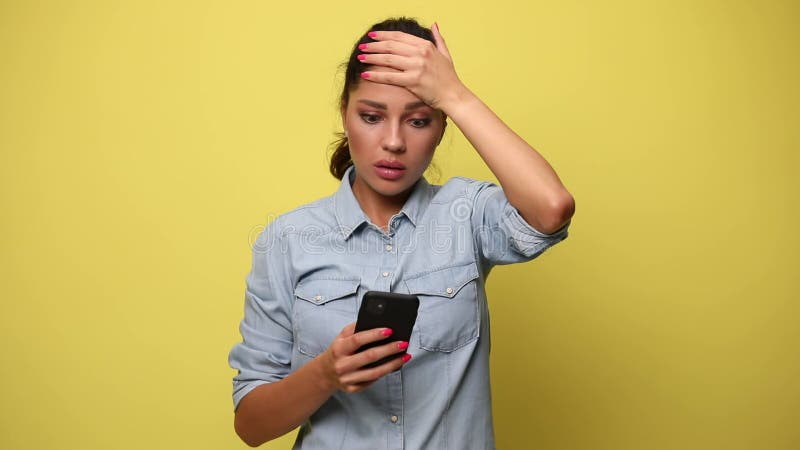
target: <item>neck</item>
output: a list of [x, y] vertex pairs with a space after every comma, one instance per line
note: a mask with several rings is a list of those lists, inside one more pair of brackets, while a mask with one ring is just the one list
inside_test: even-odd
[[413, 186], [406, 191], [395, 196], [383, 196], [367, 188], [357, 177], [352, 186], [353, 193], [360, 206], [371, 222], [384, 230], [388, 230], [388, 224], [390, 219], [401, 210], [413, 191]]

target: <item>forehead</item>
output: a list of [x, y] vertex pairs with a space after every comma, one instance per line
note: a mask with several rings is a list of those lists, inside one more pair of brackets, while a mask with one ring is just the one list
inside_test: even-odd
[[[402, 87], [363, 80], [359, 80], [355, 88], [351, 90], [349, 97], [350, 106], [354, 106], [358, 100], [363, 99], [374, 101], [386, 104], [389, 109], [400, 108], [404, 108], [406, 104], [420, 101], [419, 97]], [[397, 71], [390, 69], [375, 67], [370, 67], [370, 71], [380, 72]]]

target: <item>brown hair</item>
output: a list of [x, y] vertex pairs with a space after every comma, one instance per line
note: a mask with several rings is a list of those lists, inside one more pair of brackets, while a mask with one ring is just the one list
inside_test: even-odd
[[[373, 31], [401, 31], [427, 40], [435, 43], [432, 31], [422, 26], [414, 18], [399, 17], [388, 19], [373, 25], [364, 33], [354, 45], [347, 62], [341, 64], [345, 69], [344, 83], [340, 97], [339, 106], [343, 109], [347, 107], [350, 92], [356, 88], [361, 79], [360, 74], [365, 71], [367, 66], [357, 59], [360, 53], [359, 44], [376, 42], [366, 34]], [[342, 133], [336, 133], [336, 139], [329, 145], [334, 148], [330, 161], [330, 171], [333, 176], [340, 180], [342, 179], [346, 170], [353, 164], [350, 154], [347, 137]]]

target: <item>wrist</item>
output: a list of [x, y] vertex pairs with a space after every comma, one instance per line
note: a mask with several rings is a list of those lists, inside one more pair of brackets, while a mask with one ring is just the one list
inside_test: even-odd
[[442, 100], [437, 107], [449, 117], [455, 117], [459, 115], [459, 112], [467, 108], [479, 98], [465, 85], [461, 83], [454, 89], [450, 90], [448, 95]]
[[325, 351], [315, 358], [308, 364], [313, 371], [314, 375], [315, 383], [318, 389], [331, 395], [337, 391], [338, 387], [334, 380], [332, 362], [328, 351]]

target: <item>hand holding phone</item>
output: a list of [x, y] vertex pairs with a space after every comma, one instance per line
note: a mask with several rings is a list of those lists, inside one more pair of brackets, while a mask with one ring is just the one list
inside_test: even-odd
[[[334, 340], [325, 352], [318, 357], [322, 365], [325, 378], [337, 389], [347, 393], [361, 392], [371, 386], [373, 382], [391, 372], [400, 369], [411, 357], [396, 343], [409, 341], [416, 317], [419, 301], [417, 296], [371, 291], [366, 293], [362, 302], [357, 321], [346, 326]], [[373, 347], [377, 347], [375, 356], [358, 353]], [[379, 360], [368, 363], [379, 355], [387, 355]], [[392, 333], [386, 333], [387, 329], [392, 329]]]
[[[416, 318], [419, 305], [418, 296], [376, 291], [367, 291], [363, 298], [355, 328], [355, 332], [363, 331], [376, 328], [390, 328], [393, 332], [391, 336], [385, 339], [364, 345], [357, 350], [357, 353], [372, 347], [383, 345], [391, 341], [409, 341]], [[406, 353], [404, 350], [364, 366], [365, 368], [376, 367]]]

